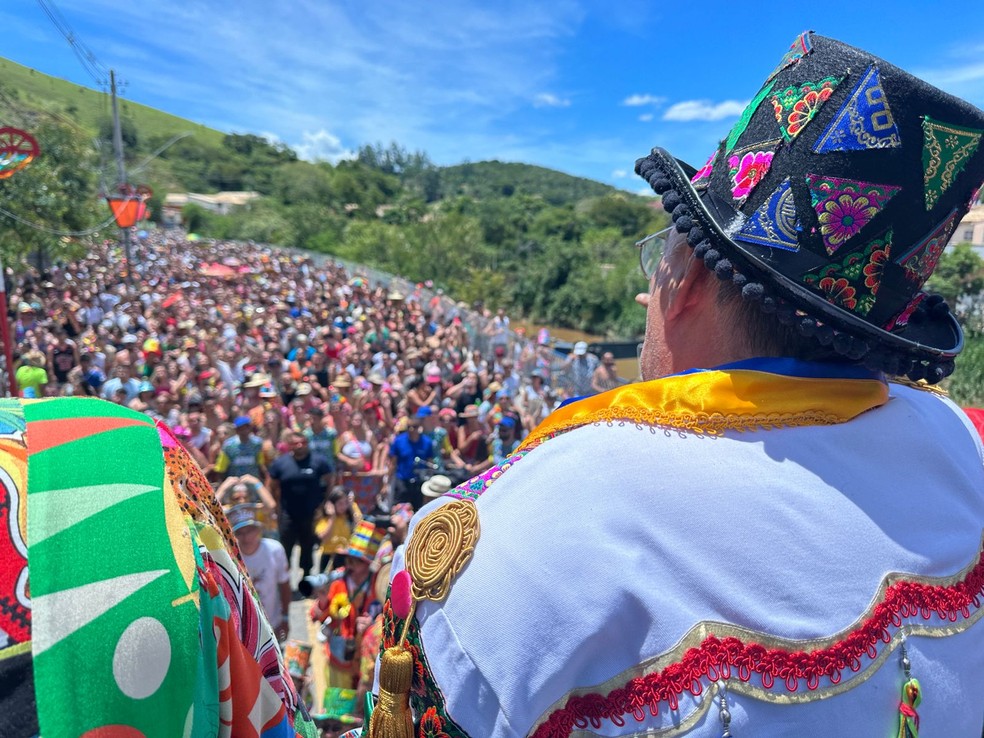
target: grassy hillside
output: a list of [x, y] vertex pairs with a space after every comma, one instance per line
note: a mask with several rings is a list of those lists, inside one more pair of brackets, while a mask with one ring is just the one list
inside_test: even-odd
[[[337, 163], [300, 161], [288, 146], [251, 134], [226, 134], [129, 101], [120, 102], [129, 178], [154, 189], [149, 208], [159, 217], [166, 192], [255, 189], [262, 197], [225, 216], [192, 205], [184, 210], [185, 226], [205, 236], [279, 244], [332, 254], [419, 281], [431, 279], [459, 299], [504, 307], [517, 317], [619, 336], [638, 336], [644, 314], [632, 300], [640, 284], [635, 240], [665, 224], [666, 215], [651, 208], [651, 201], [601, 183], [536, 166], [489, 161], [437, 168], [423, 152], [409, 152], [396, 143], [361, 146], [357, 158]], [[35, 132], [43, 153], [38, 162], [0, 189], [0, 207], [21, 217], [0, 227], [0, 252], [7, 263], [21, 263], [41, 249], [53, 260], [69, 255], [64, 242], [51, 243], [50, 230], [79, 232], [107, 218], [98, 194], [113, 188], [117, 175], [111, 151], [111, 104], [107, 95], [0, 59], [0, 120]], [[144, 161], [171, 136], [193, 132], [165, 150], [140, 171]]]
[[[6, 93], [13, 96], [18, 107], [60, 114], [92, 134], [98, 133], [101, 122], [111, 117], [110, 95], [41, 73], [0, 57], [0, 83]], [[144, 141], [191, 131], [200, 142], [213, 146], [220, 146], [224, 133], [150, 107], [120, 98], [120, 115], [132, 121]]]
[[489, 161], [465, 164], [441, 168], [441, 183], [444, 196], [466, 195], [476, 199], [492, 199], [520, 194], [541, 196], [552, 205], [575, 203], [583, 199], [601, 197], [615, 193], [616, 188], [595, 181], [528, 164]]

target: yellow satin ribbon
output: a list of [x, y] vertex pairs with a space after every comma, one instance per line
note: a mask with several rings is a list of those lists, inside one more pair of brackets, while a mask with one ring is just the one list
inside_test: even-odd
[[628, 385], [577, 401], [554, 411], [525, 440], [518, 450], [530, 449], [549, 437], [580, 426], [595, 423], [627, 423], [664, 427], [706, 435], [721, 435], [724, 431], [835, 424], [848, 421], [866, 411], [884, 404], [888, 399], [888, 384], [879, 379], [797, 377], [745, 369], [707, 371], [666, 377], [646, 382]]

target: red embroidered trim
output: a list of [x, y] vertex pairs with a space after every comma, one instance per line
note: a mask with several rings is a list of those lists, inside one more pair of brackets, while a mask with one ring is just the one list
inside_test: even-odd
[[920, 615], [925, 621], [936, 615], [951, 622], [970, 618], [972, 610], [979, 610], [984, 589], [984, 554], [983, 550], [977, 563], [962, 580], [949, 586], [930, 585], [902, 580], [886, 588], [883, 600], [859, 627], [831, 646], [809, 652], [793, 652], [745, 642], [733, 637], [719, 639], [711, 634], [699, 646], [687, 650], [680, 660], [657, 672], [630, 680], [625, 687], [613, 690], [606, 696], [597, 693], [571, 697], [563, 707], [556, 710], [535, 730], [534, 738], [566, 738], [575, 729], [600, 728], [603, 720], [610, 720], [615, 726], [624, 726], [627, 714], [641, 722], [648, 712], [655, 717], [664, 701], [671, 710], [677, 709], [680, 695], [686, 691], [697, 697], [704, 690], [703, 678], [710, 682], [731, 678], [733, 671], [741, 681], [748, 682], [754, 674], [760, 675], [762, 688], [771, 689], [778, 679], [789, 692], [796, 692], [804, 679], [807, 691], [817, 690], [824, 676], [834, 685], [839, 683], [845, 670], [859, 672], [864, 658], [877, 659], [879, 643], [891, 643], [890, 628], [899, 628], [904, 618]]

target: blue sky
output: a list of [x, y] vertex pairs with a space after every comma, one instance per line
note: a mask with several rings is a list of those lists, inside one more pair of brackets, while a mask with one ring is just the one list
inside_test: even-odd
[[[337, 161], [365, 143], [395, 141], [411, 150], [424, 150], [437, 165], [491, 159], [537, 164], [637, 191], [644, 185], [631, 171], [635, 160], [657, 144], [699, 167], [798, 33], [810, 29], [864, 48], [984, 108], [984, 6], [967, 2], [804, 3], [646, 2], [639, 0], [511, 0], [414, 2], [372, 1], [160, 0], [56, 0], [60, 13], [101, 62], [126, 80], [125, 97], [225, 131], [260, 133], [285, 141], [306, 158]], [[49, 74], [92, 86], [92, 80], [36, 3], [20, 1], [0, 9], [6, 33], [2, 55]], [[739, 17], [740, 8], [755, 10]]]

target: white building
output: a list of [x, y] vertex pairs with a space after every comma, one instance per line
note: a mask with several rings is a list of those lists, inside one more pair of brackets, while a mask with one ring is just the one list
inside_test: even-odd
[[948, 244], [953, 245], [960, 243], [969, 243], [980, 256], [984, 257], [984, 205], [978, 204], [971, 208], [957, 226]]
[[178, 225], [182, 223], [181, 212], [185, 205], [192, 203], [199, 205], [204, 209], [222, 215], [228, 214], [233, 209], [244, 205], [261, 196], [257, 192], [245, 191], [228, 191], [212, 195], [193, 193], [168, 193], [164, 201], [162, 218], [165, 226]]

